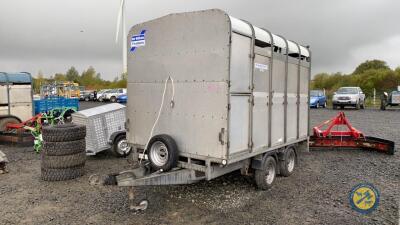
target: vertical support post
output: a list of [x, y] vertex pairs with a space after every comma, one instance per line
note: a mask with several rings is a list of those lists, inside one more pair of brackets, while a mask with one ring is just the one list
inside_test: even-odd
[[6, 80], [7, 95], [8, 111], [8, 115], [11, 115], [10, 109], [11, 105], [10, 98], [10, 84], [8, 74], [5, 74]]
[[29, 73], [25, 73], [30, 75], [30, 84], [31, 92], [30, 90], [31, 94], [31, 100], [32, 116], [36, 115], [35, 114], [34, 105], [34, 101], [33, 97], [34, 93], [33, 86], [33, 82], [32, 75]]
[[289, 47], [287, 39], [286, 39], [282, 36], [278, 36], [285, 40], [286, 50], [285, 71], [285, 78], [284, 95], [284, 133], [284, 143], [288, 142], [287, 141], [287, 104], [288, 106], [287, 99], [288, 79], [288, 61]]
[[251, 152], [253, 147], [252, 135], [253, 119], [253, 102], [254, 76], [254, 70], [255, 50], [255, 32], [254, 28], [251, 23], [247, 22], [249, 21], [241, 20], [244, 22], [251, 28], [252, 32], [252, 39], [250, 49], [250, 76], [250, 86], [249, 88], [251, 101], [249, 103], [249, 130], [248, 142], [249, 152]]
[[307, 49], [309, 53], [309, 66], [308, 83], [308, 97], [307, 106], [308, 118], [307, 135], [308, 136], [310, 136], [310, 111], [309, 107], [310, 101], [310, 89], [311, 73], [311, 67], [312, 63], [311, 62], [312, 58], [312, 54], [310, 50], [308, 49], [311, 47], [307, 46]]
[[270, 44], [271, 52], [271, 56], [269, 61], [270, 71], [269, 69], [269, 74], [268, 101], [269, 105], [268, 106], [268, 147], [271, 147], [272, 143], [271, 141], [272, 123], [272, 104], [273, 106], [272, 99], [272, 84], [273, 66], [274, 44], [274, 40], [273, 36], [271, 32], [264, 28], [262, 28], [263, 30], [267, 32], [270, 37], [271, 42]]
[[10, 86], [8, 80], [8, 76], [7, 79], [7, 95], [8, 109], [8, 115], [11, 115], [10, 106], [11, 108], [10, 97]]
[[296, 139], [299, 139], [300, 131], [300, 93], [300, 82], [301, 64], [301, 49], [298, 43], [291, 41], [294, 43], [295, 43], [298, 49], [298, 59], [297, 78], [297, 87], [296, 106], [296, 111], [297, 115], [296, 124]]

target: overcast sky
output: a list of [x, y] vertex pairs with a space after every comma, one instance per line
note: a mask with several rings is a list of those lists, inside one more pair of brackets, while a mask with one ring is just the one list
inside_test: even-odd
[[[287, 38], [311, 47], [313, 54], [313, 74], [320, 72], [352, 72], [355, 66], [366, 60], [375, 58], [385, 60], [393, 68], [400, 65], [400, 0], [394, 0], [240, 0], [126, 0], [127, 30], [135, 24], [171, 13], [216, 8], [224, 10], [234, 17], [245, 19], [260, 27], [264, 27]], [[106, 79], [110, 80], [122, 72], [122, 46], [115, 43], [115, 32], [118, 9], [121, 0], [0, 0], [0, 71], [27, 71], [35, 75], [41, 70], [47, 76], [59, 72], [64, 73], [71, 66], [75, 66], [80, 72], [92, 65]]]

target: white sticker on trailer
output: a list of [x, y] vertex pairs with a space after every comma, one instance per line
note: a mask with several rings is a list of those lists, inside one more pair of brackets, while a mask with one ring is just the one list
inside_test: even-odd
[[267, 70], [268, 70], [268, 65], [259, 63], [256, 63], [254, 64], [255, 68], [259, 69], [262, 73], [263, 72]]

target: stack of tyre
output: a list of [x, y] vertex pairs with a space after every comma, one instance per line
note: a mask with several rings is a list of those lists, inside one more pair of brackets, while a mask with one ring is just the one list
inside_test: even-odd
[[85, 153], [86, 145], [85, 141], [86, 131], [86, 127], [82, 125], [70, 124], [59, 125], [43, 127], [42, 133], [43, 143], [41, 155], [41, 179], [47, 181], [60, 181], [73, 179], [84, 175], [84, 168], [86, 160], [86, 151]]

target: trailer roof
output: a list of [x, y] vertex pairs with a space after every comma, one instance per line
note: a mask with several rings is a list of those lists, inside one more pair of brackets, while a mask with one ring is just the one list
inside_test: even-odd
[[12, 73], [0, 72], [0, 83], [4, 83], [23, 84], [28, 84], [32, 83], [32, 78], [30, 73], [24, 72]]
[[[271, 38], [269, 33], [264, 29], [260, 28], [242, 20], [229, 16], [231, 23], [232, 31], [243, 34], [248, 36], [252, 36], [252, 26], [255, 34], [255, 38], [264, 42], [271, 44]], [[305, 47], [300, 45], [297, 48], [297, 44], [294, 42], [287, 40], [288, 43], [289, 53], [298, 53], [306, 57], [310, 56], [309, 50]], [[275, 34], [271, 33], [273, 40], [274, 47], [275, 46], [277, 46], [281, 48], [286, 48], [286, 42], [284, 38]], [[300, 51], [299, 53], [299, 49], [300, 47]]]
[[108, 104], [92, 108], [84, 110], [79, 111], [73, 114], [83, 117], [87, 118], [89, 117], [99, 115], [104, 113], [113, 111], [118, 110], [124, 108], [126, 108], [126, 106], [118, 103], [110, 103], [112, 104]]

